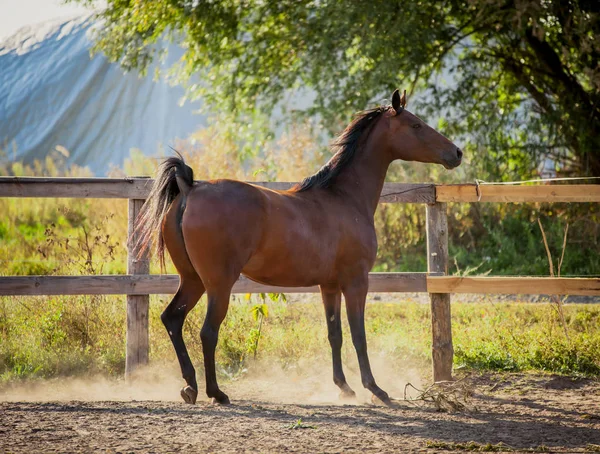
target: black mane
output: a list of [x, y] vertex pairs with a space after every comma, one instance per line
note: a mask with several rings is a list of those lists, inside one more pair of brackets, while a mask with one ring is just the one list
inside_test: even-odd
[[388, 110], [391, 106], [380, 106], [375, 108], [359, 112], [354, 119], [336, 139], [330, 147], [336, 152], [331, 159], [315, 174], [306, 178], [292, 189], [297, 192], [305, 191], [314, 187], [321, 188], [327, 188], [333, 183], [338, 175], [352, 162], [358, 151], [363, 133], [369, 132], [372, 126], [382, 113]]

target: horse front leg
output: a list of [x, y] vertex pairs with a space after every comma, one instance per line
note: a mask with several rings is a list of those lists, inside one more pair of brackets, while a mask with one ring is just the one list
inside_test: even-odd
[[393, 405], [387, 393], [377, 386], [371, 370], [370, 363], [368, 358], [366, 336], [364, 322], [364, 315], [368, 285], [368, 273], [355, 280], [351, 284], [342, 288], [346, 303], [347, 312], [353, 343], [357, 354], [361, 375], [362, 384], [367, 389], [376, 397], [388, 406], [392, 407]]
[[333, 373], [333, 381], [341, 389], [340, 398], [354, 398], [357, 394], [348, 386], [343, 370], [341, 356], [342, 341], [341, 312], [341, 292], [338, 287], [332, 288], [328, 288], [322, 285], [320, 288], [326, 315], [328, 334], [328, 338], [332, 351]]

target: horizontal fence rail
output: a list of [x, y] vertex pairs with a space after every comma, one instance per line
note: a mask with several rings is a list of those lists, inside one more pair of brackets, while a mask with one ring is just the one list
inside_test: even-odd
[[600, 202], [600, 185], [548, 185], [526, 186], [483, 184], [460, 184], [456, 185], [436, 185], [436, 202], [503, 202], [522, 203], [545, 202]]
[[[525, 186], [482, 184], [456, 184], [450, 185], [385, 183], [380, 198], [380, 203], [419, 203], [427, 205], [427, 260], [429, 273], [370, 273], [369, 278], [369, 292], [429, 292], [431, 303], [433, 376], [435, 381], [451, 379], [453, 353], [450, 308], [450, 293], [585, 295], [600, 296], [600, 278], [448, 276], [448, 230], [446, 202], [472, 203], [483, 202], [508, 203], [557, 202], [600, 202], [600, 185], [547, 185]], [[149, 275], [149, 256], [139, 257], [132, 241], [128, 247], [128, 275], [72, 276], [0, 276], [0, 295], [83, 295], [116, 294], [127, 295], [127, 323], [126, 376], [130, 376], [137, 367], [148, 362], [149, 340], [148, 334], [149, 294], [174, 294], [179, 286], [178, 275]], [[129, 199], [128, 237], [134, 235], [133, 223], [152, 187], [154, 180], [147, 178], [68, 178], [0, 177], [0, 197], [106, 198]], [[233, 293], [298, 293], [319, 292], [318, 287], [289, 288], [261, 285], [242, 276], [233, 288]], [[252, 182], [252, 184], [274, 190], [287, 190], [295, 184], [287, 182]]]
[[[564, 278], [542, 277], [469, 277], [443, 276], [443, 273], [369, 273], [369, 291], [397, 293], [408, 292], [449, 293], [523, 294], [547, 294], [592, 296], [600, 294], [600, 278]], [[179, 284], [179, 275], [92, 275], [90, 276], [0, 276], [0, 296], [71, 295], [127, 295], [172, 294], [176, 292]], [[241, 276], [232, 289], [232, 293], [319, 293], [319, 287], [281, 287], [261, 284]]]
[[[30, 197], [41, 198], [45, 197], [86, 198], [105, 198], [146, 199], [155, 180], [147, 178], [46, 178], [30, 177], [0, 177], [0, 197]], [[380, 199], [380, 203], [435, 203], [435, 184], [427, 184], [385, 183]], [[291, 182], [248, 182], [252, 184], [274, 190], [288, 190], [297, 183]]]
[[[431, 204], [437, 202], [502, 202], [521, 203], [544, 202], [600, 202], [600, 185], [587, 184], [583, 185], [547, 185], [525, 186], [482, 184], [456, 184], [438, 185], [427, 183], [385, 183], [380, 199], [380, 203], [420, 203]], [[146, 199], [155, 180], [148, 178], [49, 178], [27, 177], [0, 177], [0, 197], [37, 197], [99, 198]], [[252, 184], [274, 190], [286, 190], [291, 188], [296, 182], [248, 182]]]
[[481, 277], [431, 276], [427, 279], [427, 292], [432, 293], [474, 293], [497, 294], [534, 294], [557, 295], [572, 295], [589, 296], [600, 295], [600, 278], [564, 278], [542, 277]]
[[[94, 276], [12, 276], [0, 277], [0, 296], [13, 295], [134, 295], [157, 294], [172, 294], [176, 292], [179, 284], [179, 275], [96, 275]], [[369, 292], [427, 292], [427, 279], [428, 273], [369, 273]], [[281, 287], [260, 284], [242, 276], [233, 287], [232, 293], [319, 293], [319, 287]]]

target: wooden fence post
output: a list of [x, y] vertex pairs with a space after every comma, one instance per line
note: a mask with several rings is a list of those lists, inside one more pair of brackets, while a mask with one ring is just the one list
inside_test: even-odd
[[[127, 302], [126, 358], [125, 375], [129, 379], [136, 368], [148, 364], [149, 352], [149, 337], [148, 328], [149, 306], [149, 295], [127, 295]], [[144, 203], [144, 200], [136, 199], [129, 199], [128, 212], [128, 274], [149, 274], [149, 255], [147, 252], [142, 256], [138, 258], [138, 250], [135, 246], [137, 239], [134, 230], [135, 220]]]
[[[430, 293], [432, 325], [432, 338], [433, 378], [434, 382], [452, 380], [453, 348], [452, 340], [451, 321], [450, 294], [446, 293]], [[448, 237], [447, 206], [445, 202], [426, 206], [427, 220], [426, 225], [427, 237], [428, 272], [441, 272], [447, 275], [448, 271]]]

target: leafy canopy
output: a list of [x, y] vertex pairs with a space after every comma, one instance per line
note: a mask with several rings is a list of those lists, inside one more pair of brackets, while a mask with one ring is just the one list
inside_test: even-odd
[[[419, 104], [412, 103], [411, 109], [431, 118], [442, 118], [437, 126], [457, 140], [467, 141], [475, 161], [488, 177], [506, 178], [529, 175], [543, 156], [552, 156], [567, 173], [600, 175], [600, 21], [596, 1], [555, 0], [450, 0], [441, 2], [386, 0], [363, 2], [348, 0], [219, 0], [208, 1], [154, 0], [144, 1], [108, 0], [100, 15], [105, 22], [98, 35], [96, 48], [125, 68], [146, 70], [159, 51], [158, 41], [166, 37], [180, 42], [186, 51], [176, 70], [178, 81], [201, 80], [189, 89], [211, 106], [238, 113], [269, 112], [291, 92], [310, 88], [316, 96], [308, 114], [318, 113], [330, 130], [337, 130], [356, 111], [380, 101], [397, 87], [409, 87], [409, 93], [420, 90]], [[95, 0], [71, 0], [94, 5]]]

